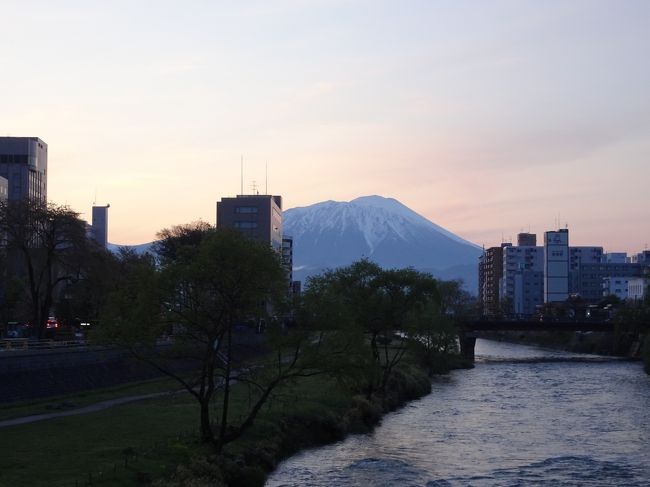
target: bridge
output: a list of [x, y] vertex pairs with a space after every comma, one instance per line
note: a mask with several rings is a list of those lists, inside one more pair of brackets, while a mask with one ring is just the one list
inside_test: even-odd
[[461, 355], [465, 358], [473, 362], [475, 357], [475, 345], [477, 336], [480, 332], [489, 331], [533, 331], [608, 332], [614, 332], [614, 323], [611, 321], [583, 320], [568, 320], [564, 321], [546, 320], [501, 320], [497, 319], [491, 320], [482, 319], [462, 322], [459, 327], [459, 338]]

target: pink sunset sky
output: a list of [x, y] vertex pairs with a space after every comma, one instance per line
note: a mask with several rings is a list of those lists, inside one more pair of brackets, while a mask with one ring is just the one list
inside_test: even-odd
[[572, 245], [603, 245], [607, 251], [640, 252], [650, 241], [650, 2], [645, 0], [437, 1], [292, 0], [235, 2], [177, 1], [3, 1], [0, 37], [1, 135], [41, 137], [49, 146], [49, 199], [72, 207], [89, 220], [92, 203], [110, 203], [109, 241], [121, 244], [150, 242], [161, 228], [200, 219], [214, 223], [216, 200], [240, 192], [240, 155], [244, 156], [246, 193], [254, 180], [263, 193], [267, 163], [269, 193], [283, 195], [285, 209], [330, 199], [349, 200], [362, 195], [377, 194], [395, 198], [432, 221], [479, 245], [493, 246], [523, 230], [541, 233], [569, 223]]

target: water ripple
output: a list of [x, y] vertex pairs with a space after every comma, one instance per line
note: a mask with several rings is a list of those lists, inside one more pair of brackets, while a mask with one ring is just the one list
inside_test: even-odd
[[457, 371], [432, 381], [432, 394], [388, 415], [372, 434], [356, 435], [336, 444], [304, 452], [282, 463], [266, 484], [270, 487], [387, 486], [457, 487], [573, 486], [650, 486], [650, 464], [647, 460], [647, 450], [650, 443], [650, 378], [643, 373], [640, 364], [597, 357], [589, 357], [479, 340], [476, 352], [490, 358], [470, 370]]

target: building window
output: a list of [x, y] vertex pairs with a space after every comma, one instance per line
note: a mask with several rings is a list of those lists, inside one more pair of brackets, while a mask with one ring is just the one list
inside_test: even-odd
[[240, 214], [247, 214], [258, 213], [258, 207], [250, 206], [238, 206], [240, 207], [235, 207], [234, 212]]
[[234, 228], [241, 229], [254, 229], [258, 227], [258, 226], [257, 222], [244, 221], [240, 221], [238, 222], [234, 222]]

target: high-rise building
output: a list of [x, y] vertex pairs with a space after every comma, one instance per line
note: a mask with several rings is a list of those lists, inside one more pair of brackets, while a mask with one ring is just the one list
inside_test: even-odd
[[[505, 312], [514, 314], [527, 316], [535, 314], [538, 305], [542, 304], [544, 299], [544, 248], [540, 246], [526, 246], [518, 245], [503, 248], [503, 274], [500, 291], [502, 304]], [[526, 239], [525, 242], [535, 242], [537, 239]], [[518, 242], [523, 241], [518, 238]]]
[[239, 195], [235, 197], [222, 198], [217, 204], [217, 228], [232, 228], [255, 240], [269, 243], [276, 251], [281, 252], [282, 248], [282, 201], [281, 196], [261, 195]]
[[547, 303], [565, 301], [569, 296], [569, 236], [568, 229], [559, 229], [559, 230], [545, 232], [544, 239], [544, 302]]
[[501, 314], [500, 287], [500, 281], [503, 275], [503, 254], [504, 248], [510, 246], [510, 243], [505, 243], [498, 247], [487, 248], [479, 259], [479, 299], [481, 307], [481, 313], [486, 316], [495, 316]]
[[107, 248], [108, 238], [108, 210], [110, 207], [110, 203], [105, 206], [92, 206], [92, 220], [90, 232], [92, 237], [98, 244], [104, 248]]
[[0, 137], [0, 176], [8, 180], [8, 200], [30, 199], [45, 203], [47, 199], [47, 144], [37, 137]]
[[290, 296], [293, 292], [293, 237], [285, 235], [282, 239], [282, 264], [285, 270], [288, 279], [289, 291]]

